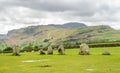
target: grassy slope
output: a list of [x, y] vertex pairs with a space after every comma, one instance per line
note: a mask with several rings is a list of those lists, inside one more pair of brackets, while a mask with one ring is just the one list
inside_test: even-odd
[[[21, 56], [11, 56], [11, 54], [0, 54], [0, 73], [120, 73], [120, 47], [113, 47], [109, 48], [112, 55], [108, 56], [105, 56], [101, 55], [103, 48], [91, 48], [91, 55], [87, 56], [79, 55], [78, 54], [79, 49], [70, 49], [66, 50], [66, 55], [57, 55], [57, 51], [54, 52], [54, 55], [39, 55], [39, 53], [38, 52], [32, 53], [21, 53]], [[36, 62], [26, 63], [21, 62], [26, 60], [47, 60], [45, 61]], [[48, 67], [44, 68], [39, 66], [43, 66], [45, 65], [49, 65], [52, 67]]]
[[15, 33], [11, 34], [11, 36], [7, 38], [9, 39], [5, 41], [11, 44], [22, 44], [21, 47], [23, 47], [27, 45], [32, 42], [33, 45], [38, 45], [38, 46], [42, 44], [48, 44], [42, 41], [46, 40], [44, 39], [49, 39], [49, 42], [53, 42], [51, 43], [56, 44], [58, 42], [64, 41], [68, 41], [72, 39], [74, 39], [72, 40], [77, 39], [74, 41], [78, 42], [79, 41], [84, 41], [82, 42], [90, 40], [92, 41], [101, 40], [106, 40], [106, 39], [110, 41], [113, 41], [120, 40], [120, 34], [119, 34], [120, 32], [112, 29], [113, 28], [111, 28], [107, 26], [95, 26], [85, 27], [79, 28], [69, 29], [65, 29], [57, 28], [50, 26], [44, 26], [40, 27], [32, 27], [16, 30], [18, 31], [14, 34]]
[[[120, 33], [119, 35], [120, 32], [111, 28], [107, 26], [91, 26], [87, 28], [80, 28], [77, 30], [80, 32], [76, 34], [80, 36], [78, 37], [81, 38], [83, 37], [84, 38], [86, 37], [88, 39], [97, 40], [101, 40], [108, 39], [109, 41], [113, 41], [120, 40], [119, 36], [120, 38]], [[81, 36], [82, 36], [82, 37], [81, 37]]]

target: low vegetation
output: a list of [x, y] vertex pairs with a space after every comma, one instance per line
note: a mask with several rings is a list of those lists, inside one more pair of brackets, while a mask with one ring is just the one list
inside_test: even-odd
[[[108, 26], [103, 25], [99, 26], [87, 26], [76, 28], [56, 26], [55, 25], [52, 25], [48, 26], [31, 26], [29, 27], [16, 30], [9, 31], [6, 37], [9, 39], [0, 40], [0, 73], [120, 73], [120, 36], [119, 31], [115, 30]], [[20, 44], [16, 47], [10, 46], [14, 44]], [[86, 44], [80, 45], [82, 44], [80, 43], [88, 43]], [[48, 55], [51, 54], [53, 55]], [[16, 56], [19, 55], [21, 56]], [[85, 55], [87, 56], [82, 56]]]
[[[120, 42], [120, 31], [112, 29], [111, 27], [103, 25], [99, 25], [101, 26], [90, 26], [80, 27], [65, 29], [67, 28], [60, 28], [53, 26], [32, 26], [16, 30], [9, 31], [8, 36], [5, 38], [9, 38], [7, 39], [1, 40], [1, 43], [12, 44], [15, 42], [18, 42], [16, 43], [21, 45], [18, 45], [22, 48], [29, 45], [30, 44], [34, 45], [39, 46], [39, 44], [45, 45], [45, 46], [49, 44], [50, 41], [53, 44], [51, 45], [55, 45], [61, 42], [63, 42], [67, 45], [68, 44], [72, 44], [68, 42], [70, 42], [77, 44], [81, 43], [85, 43], [92, 44], [99, 43], [103, 42], [101, 43], [116, 42]], [[0, 47], [2, 47], [5, 45], [1, 45], [0, 43]], [[71, 46], [71, 47], [74, 45], [68, 45], [67, 47]], [[15, 41], [12, 41], [13, 40]]]
[[[111, 55], [101, 55], [101, 54], [104, 50], [104, 48], [90, 48], [91, 55], [82, 56], [84, 55], [78, 55], [79, 49], [80, 48], [74, 49], [66, 49], [65, 53], [67, 54], [65, 55], [58, 55], [58, 51], [56, 50], [54, 50], [54, 54], [52, 55], [39, 55], [39, 52], [32, 52], [20, 53], [21, 56], [10, 56], [13, 54], [11, 53], [0, 54], [0, 73], [119, 73], [120, 71], [120, 47], [107, 47], [105, 48], [109, 48]], [[46, 50], [45, 53], [47, 52]]]

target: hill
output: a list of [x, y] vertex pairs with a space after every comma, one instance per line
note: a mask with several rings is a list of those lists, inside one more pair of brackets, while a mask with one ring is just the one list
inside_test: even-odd
[[42, 25], [34, 26], [30, 26], [26, 28], [23, 28], [15, 30], [9, 31], [6, 38], [3, 40], [8, 44], [21, 44], [21, 46], [25, 46], [30, 44], [35, 45], [46, 45], [50, 43], [55, 44], [60, 44], [62, 42], [68, 43], [72, 42], [74, 43], [78, 42], [80, 43], [85, 42], [89, 43], [106, 42], [120, 41], [120, 31], [115, 30], [108, 26], [103, 25], [97, 26], [90, 26], [76, 24], [74, 27], [71, 23], [66, 23], [68, 24], [60, 25]]
[[73, 22], [68, 22], [70, 23], [60, 24], [62, 25], [58, 24], [60, 25], [56, 24], [58, 25], [52, 24], [48, 25], [50, 26], [53, 26], [59, 28], [67, 28], [65, 29], [72, 28], [85, 27], [87, 26], [83, 23]]
[[0, 34], [0, 39], [3, 39], [7, 36], [5, 34]]
[[[40, 43], [40, 40], [43, 44], [43, 42], [47, 43], [44, 41], [48, 40], [52, 42], [54, 41], [55, 43], [57, 39], [58, 40], [62, 38], [66, 38], [64, 37], [68, 36], [74, 32], [74, 29], [71, 28], [76, 28], [85, 27], [86, 25], [82, 23], [70, 22], [72, 23], [68, 23], [61, 25], [54, 25], [56, 24], [50, 25], [44, 25], [32, 26], [25, 28], [14, 30], [8, 32], [6, 39], [5, 38], [6, 43], [13, 44], [15, 44], [17, 41], [17, 44], [21, 44], [25, 42], [29, 42], [39, 40]], [[71, 33], [67, 35], [64, 33], [66, 33], [68, 32]], [[52, 40], [50, 39], [53, 38]], [[62, 34], [61, 32], [62, 30]]]

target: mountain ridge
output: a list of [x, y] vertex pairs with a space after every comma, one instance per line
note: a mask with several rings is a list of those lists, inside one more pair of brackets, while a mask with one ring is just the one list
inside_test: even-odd
[[54, 44], [58, 44], [62, 42], [98, 42], [111, 41], [115, 41], [120, 40], [120, 36], [118, 31], [113, 29], [110, 27], [106, 25], [92, 26], [86, 26], [84, 23], [84, 25], [80, 27], [76, 27], [76, 26], [72, 28], [71, 28], [72, 26], [64, 28], [59, 27], [55, 27], [55, 24], [54, 26], [52, 25], [45, 25], [31, 26], [24, 28], [14, 30], [10, 31], [9, 30], [7, 37], [3, 40], [8, 44], [19, 44], [23, 46], [28, 45], [30, 43], [32, 43], [34, 45], [38, 45], [38, 47], [41, 43], [42, 45], [50, 43]]
[[4, 39], [6, 36], [6, 34], [0, 34], [0, 39]]
[[59, 28], [67, 28], [65, 29], [70, 28], [75, 28], [82, 27], [86, 27], [87, 25], [83, 23], [73, 22], [68, 22], [70, 23], [58, 24], [50, 24], [47, 26], [53, 26]]
[[9, 30], [7, 34], [8, 36], [13, 33], [18, 33], [19, 30], [29, 29], [33, 29], [37, 27], [42, 27], [40, 28], [44, 27], [42, 28], [49, 27], [61, 28], [65, 29], [76, 28], [82, 27], [86, 27], [87, 25], [83, 23], [73, 22], [68, 22], [70, 23], [60, 24], [52, 24], [44, 25], [30, 26], [23, 28], [18, 29], [14, 29], [10, 31]]

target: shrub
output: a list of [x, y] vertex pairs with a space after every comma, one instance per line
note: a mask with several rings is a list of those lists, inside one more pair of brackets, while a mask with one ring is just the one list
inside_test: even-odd
[[13, 49], [12, 47], [7, 47], [2, 51], [5, 53], [12, 53]]
[[114, 42], [112, 43], [103, 43], [91, 44], [88, 46], [93, 47], [115, 47], [120, 46], [120, 43], [116, 43]]
[[49, 39], [46, 39], [42, 42], [49, 42]]
[[38, 46], [34, 46], [34, 51], [39, 51], [40, 49]]
[[31, 46], [27, 46], [22, 49], [27, 52], [31, 52], [33, 49], [33, 47]]
[[2, 53], [2, 50], [0, 50], [0, 53]]

